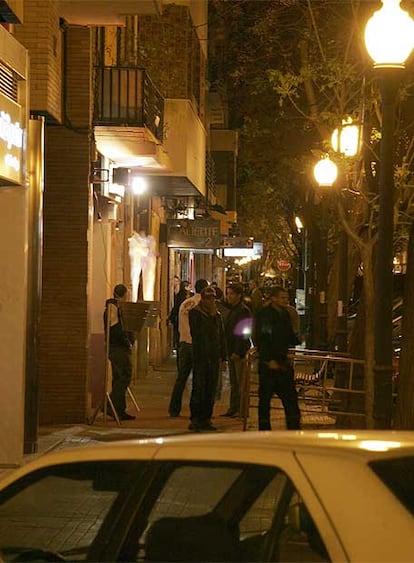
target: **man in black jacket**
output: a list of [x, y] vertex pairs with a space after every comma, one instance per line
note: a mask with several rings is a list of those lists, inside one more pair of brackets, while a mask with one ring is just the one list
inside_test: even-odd
[[221, 416], [230, 417], [236, 417], [240, 415], [241, 396], [240, 393], [243, 388], [243, 361], [247, 352], [251, 346], [252, 320], [252, 316], [250, 310], [243, 302], [243, 287], [239, 284], [232, 284], [227, 287], [226, 292], [226, 304], [229, 310], [224, 320], [225, 336], [229, 364], [230, 392], [230, 402], [229, 409]]
[[270, 291], [270, 303], [259, 311], [255, 318], [255, 343], [258, 349], [259, 361], [259, 406], [258, 410], [259, 422], [259, 430], [271, 430], [270, 415], [271, 400], [273, 393], [277, 394], [281, 400], [284, 408], [286, 419], [286, 425], [288, 429], [300, 429], [300, 413], [294, 379], [294, 372], [291, 362], [288, 357], [288, 349], [296, 345], [298, 340], [293, 330], [289, 314], [284, 305], [286, 303], [287, 293], [283, 287], [273, 287]]
[[[134, 420], [135, 416], [126, 413], [126, 393], [132, 377], [131, 351], [133, 342], [132, 335], [125, 330], [120, 306], [119, 302], [126, 300], [127, 294], [127, 288], [124, 284], [119, 284], [114, 287], [113, 298], [107, 300], [104, 315], [104, 323], [106, 338], [108, 346], [108, 356], [111, 363], [112, 371], [112, 390], [110, 394], [111, 402], [120, 420]], [[111, 407], [108, 411], [109, 416], [115, 417]]]
[[190, 402], [191, 422], [188, 429], [196, 432], [217, 430], [211, 423], [221, 363], [226, 357], [224, 334], [224, 329], [221, 316], [217, 309], [214, 288], [206, 287], [201, 291], [199, 304], [189, 311], [189, 323], [192, 340], [193, 366], [193, 384]]

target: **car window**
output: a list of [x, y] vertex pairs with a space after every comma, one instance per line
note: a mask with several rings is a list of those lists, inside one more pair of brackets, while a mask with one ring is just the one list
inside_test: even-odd
[[[149, 494], [153, 499], [142, 527], [136, 524], [136, 530], [141, 529], [138, 554], [135, 550], [134, 559], [138, 561], [226, 561], [230, 562], [276, 560], [281, 561], [280, 553], [289, 558], [289, 550], [293, 558], [285, 561], [329, 561], [328, 557], [321, 556], [310, 545], [307, 533], [311, 528], [311, 517], [302, 527], [295, 521], [289, 520], [289, 511], [292, 503], [299, 504], [297, 494], [293, 502], [294, 489], [288, 477], [278, 469], [250, 464], [240, 466], [208, 463], [198, 464], [188, 463], [180, 466], [171, 464], [169, 471], [159, 472], [156, 479], [160, 479], [156, 495], [153, 488]], [[124, 551], [123, 556], [132, 558], [131, 546]]]
[[414, 456], [408, 456], [399, 458], [389, 459], [370, 462], [369, 465], [374, 472], [411, 514], [414, 515]]
[[[239, 521], [249, 507], [277, 472], [277, 469], [257, 466], [214, 463], [189, 463], [183, 464], [169, 464], [169, 469], [164, 468], [158, 475], [159, 480], [156, 500], [149, 509], [145, 528], [139, 540], [140, 549], [137, 557], [138, 561], [164, 561], [168, 560], [185, 561], [241, 561]], [[154, 489], [149, 494], [154, 497]]]
[[159, 496], [149, 519], [149, 523], [166, 516], [194, 516], [203, 514], [212, 510], [240, 475], [242, 470], [234, 467], [194, 466], [183, 466], [175, 469], [169, 476]]
[[99, 533], [106, 518], [121, 497], [127, 495], [132, 479], [138, 475], [141, 467], [140, 462], [100, 462], [98, 463], [77, 463], [51, 467], [36, 472], [25, 478], [21, 479], [0, 493], [0, 554], [4, 561], [18, 560], [22, 561], [35, 560], [56, 560], [53, 555], [59, 554], [66, 559], [72, 561], [87, 559], [88, 550]]
[[309, 563], [326, 563], [330, 561], [329, 555], [315, 523], [311, 515], [299, 494], [294, 490], [287, 508], [284, 515], [284, 524], [277, 544], [276, 551], [277, 555], [276, 560], [288, 563], [304, 562]]

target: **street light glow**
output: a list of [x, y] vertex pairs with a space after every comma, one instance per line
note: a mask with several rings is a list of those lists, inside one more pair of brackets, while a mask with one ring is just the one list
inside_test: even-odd
[[348, 117], [342, 121], [342, 126], [335, 129], [332, 134], [331, 141], [333, 150], [342, 154], [347, 157], [353, 157], [357, 155], [359, 151], [360, 137], [360, 128], [354, 124], [352, 118]]
[[404, 68], [406, 59], [408, 58], [414, 45], [414, 23], [408, 13], [400, 7], [400, 0], [382, 0], [383, 6], [375, 12], [366, 25], [365, 34], [365, 42], [367, 50], [374, 62], [374, 68]]
[[147, 189], [147, 183], [145, 179], [141, 176], [137, 176], [132, 178], [132, 189], [134, 194], [137, 195], [142, 195]]
[[334, 183], [336, 179], [338, 174], [338, 170], [336, 164], [332, 161], [330, 159], [328, 155], [321, 158], [321, 160], [315, 165], [314, 170], [314, 176], [319, 186], [324, 187], [331, 187]]
[[297, 228], [300, 233], [303, 228], [303, 224], [299, 216], [296, 216], [295, 219], [295, 223]]

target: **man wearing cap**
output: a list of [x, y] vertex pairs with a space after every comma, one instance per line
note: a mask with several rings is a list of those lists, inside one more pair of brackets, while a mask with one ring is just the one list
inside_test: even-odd
[[273, 393], [277, 394], [282, 402], [285, 413], [287, 429], [300, 429], [300, 413], [294, 379], [294, 371], [288, 356], [288, 350], [299, 342], [293, 330], [289, 314], [285, 307], [287, 296], [286, 290], [281, 287], [271, 287], [269, 294], [269, 304], [261, 309], [255, 316], [255, 333], [254, 340], [257, 347], [259, 358], [259, 405], [258, 410], [259, 430], [271, 430], [270, 414], [271, 400]]
[[223, 322], [216, 305], [216, 295], [214, 289], [206, 286], [201, 292], [199, 305], [189, 312], [189, 321], [193, 350], [193, 384], [190, 402], [191, 422], [188, 429], [196, 432], [217, 430], [211, 423], [221, 364], [226, 358], [226, 351]]
[[[114, 287], [113, 294], [113, 298], [107, 300], [104, 315], [104, 323], [106, 338], [108, 346], [108, 356], [111, 363], [112, 371], [112, 390], [110, 394], [111, 402], [120, 420], [132, 420], [136, 417], [126, 412], [126, 393], [132, 377], [131, 351], [133, 343], [133, 338], [131, 334], [125, 330], [121, 309], [119, 303], [126, 300], [128, 288], [123, 284], [119, 284]], [[114, 413], [111, 407], [108, 410], [108, 415], [114, 418]]]

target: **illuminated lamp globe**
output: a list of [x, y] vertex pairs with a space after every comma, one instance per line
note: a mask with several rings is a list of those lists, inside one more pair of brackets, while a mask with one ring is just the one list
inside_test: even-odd
[[336, 179], [338, 174], [338, 170], [336, 164], [330, 160], [329, 156], [326, 156], [317, 163], [314, 168], [314, 176], [319, 186], [324, 187], [331, 187], [334, 183]]
[[135, 195], [141, 195], [146, 192], [147, 188], [147, 183], [145, 179], [141, 176], [136, 176], [132, 178], [132, 190]]
[[368, 21], [365, 30], [365, 42], [368, 53], [373, 60], [375, 68], [404, 68], [406, 59], [408, 58], [414, 45], [414, 22], [408, 13], [400, 7], [400, 0], [382, 0], [383, 5], [380, 9], [376, 11]]
[[360, 139], [360, 128], [354, 124], [352, 118], [348, 117], [342, 121], [342, 126], [335, 129], [331, 138], [331, 144], [334, 151], [342, 154], [346, 157], [353, 157], [357, 155], [359, 151]]

